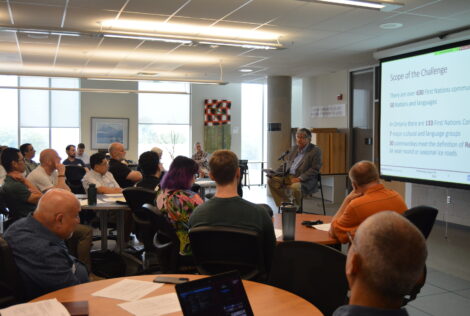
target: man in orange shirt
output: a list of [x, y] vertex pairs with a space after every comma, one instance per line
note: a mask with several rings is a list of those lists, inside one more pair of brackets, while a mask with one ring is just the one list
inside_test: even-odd
[[338, 239], [342, 243], [350, 242], [347, 235], [349, 231], [352, 235], [359, 225], [368, 217], [378, 212], [387, 210], [391, 211], [395, 211], [401, 214], [407, 210], [407, 207], [401, 196], [396, 192], [386, 188], [379, 181], [379, 174], [377, 169], [373, 163], [369, 161], [359, 161], [349, 170], [349, 177], [352, 183], [353, 190], [344, 200], [339, 210], [333, 217], [329, 233], [334, 238]]

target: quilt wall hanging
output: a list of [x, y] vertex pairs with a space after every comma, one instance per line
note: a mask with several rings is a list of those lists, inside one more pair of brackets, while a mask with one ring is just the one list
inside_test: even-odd
[[205, 115], [204, 128], [204, 145], [205, 151], [210, 153], [220, 149], [231, 149], [231, 117], [230, 113], [231, 109], [231, 101], [225, 100], [209, 99], [205, 99], [204, 103], [205, 103], [204, 111]]

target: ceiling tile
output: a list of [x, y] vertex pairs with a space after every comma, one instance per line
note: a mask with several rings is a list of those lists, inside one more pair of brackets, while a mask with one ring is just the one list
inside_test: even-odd
[[60, 27], [61, 20], [64, 10], [64, 6], [46, 6], [37, 4], [28, 4], [12, 3], [11, 7], [14, 20], [16, 26], [25, 26], [48, 27]]
[[[201, 18], [214, 20], [218, 20], [247, 2], [246, 0], [225, 0], [221, 1], [207, 0], [192, 0], [189, 4], [185, 6], [182, 10], [178, 12], [178, 16], [188, 16], [196, 18]], [[230, 17], [226, 18], [230, 20]]]
[[187, 0], [158, 1], [152, 0], [141, 0], [137, 1], [130, 1], [125, 10], [127, 12], [138, 12], [147, 14], [172, 15], [175, 11], [181, 7]]
[[316, 3], [305, 3], [303, 6], [297, 7], [293, 10], [287, 13], [280, 16], [273, 24], [278, 25], [282, 27], [289, 27], [306, 28], [317, 23], [327, 20], [333, 17], [338, 15], [349, 11], [354, 9], [348, 7], [332, 5], [328, 5]]

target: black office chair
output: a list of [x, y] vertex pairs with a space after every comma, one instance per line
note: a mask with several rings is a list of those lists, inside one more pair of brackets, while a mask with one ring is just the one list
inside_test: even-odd
[[84, 189], [82, 184], [82, 180], [86, 172], [85, 168], [82, 167], [77, 165], [67, 165], [65, 168], [66, 183], [74, 194], [84, 194], [86, 193]]
[[[145, 204], [133, 212], [133, 216], [136, 226], [138, 226], [142, 236], [142, 242], [144, 246], [145, 253], [144, 262], [150, 261], [152, 258], [156, 258], [158, 263], [158, 268], [161, 273], [183, 273], [194, 272], [194, 266], [192, 263], [192, 259], [187, 256], [183, 256], [179, 255], [179, 249], [180, 243], [174, 227], [168, 219], [165, 214], [162, 213], [151, 204]], [[152, 268], [147, 265], [147, 269]]]
[[145, 204], [150, 204], [155, 205], [155, 201], [157, 192], [153, 190], [148, 189], [139, 187], [130, 187], [123, 189], [123, 195], [126, 200], [126, 202], [133, 211], [141, 207]]
[[320, 191], [322, 204], [322, 207], [324, 215], [326, 215], [325, 204], [323, 191], [322, 182], [322, 178], [320, 172], [318, 175], [317, 187], [315, 191], [305, 195], [302, 193], [300, 206], [298, 212], [299, 213], [303, 213], [303, 202], [304, 198], [305, 198], [312, 195], [314, 193]]
[[[241, 176], [240, 184], [243, 183], [243, 186], [247, 186], [247, 178], [249, 183], [248, 165], [248, 160], [239, 160], [239, 165]], [[248, 186], [249, 188], [249, 185]]]
[[315, 305], [325, 315], [331, 315], [336, 308], [347, 303], [347, 298], [348, 284], [345, 273], [346, 256], [340, 252], [330, 247], [314, 243], [298, 241], [289, 241], [278, 244], [274, 252], [273, 262], [267, 283], [298, 295]]
[[0, 185], [0, 214], [3, 218], [2, 217], [3, 223], [3, 231], [7, 231], [5, 230], [17, 219], [11, 218], [11, 214], [6, 202], [6, 200], [4, 194], [5, 194], [3, 189]]
[[432, 207], [426, 206], [418, 206], [410, 209], [406, 211], [403, 215], [409, 220], [422, 232], [423, 236], [427, 239], [432, 229], [435, 222], [437, 216], [438, 210]]
[[20, 276], [10, 248], [9, 247], [7, 242], [0, 236], [0, 308], [4, 308], [16, 304], [25, 302], [23, 284], [22, 280]]
[[[418, 206], [410, 209], [406, 211], [403, 215], [409, 220], [422, 232], [423, 236], [427, 239], [432, 229], [436, 219], [438, 212], [438, 210], [432, 207], [426, 206]], [[427, 268], [425, 265], [422, 277], [412, 289], [409, 295], [405, 296], [404, 300], [402, 304], [404, 306], [415, 299], [424, 285], [426, 280], [427, 274]]]
[[262, 245], [262, 237], [258, 232], [250, 230], [224, 226], [201, 226], [189, 229], [189, 237], [195, 264], [200, 274], [206, 274], [211, 275], [234, 270], [238, 270], [243, 279], [252, 280], [261, 280], [267, 274], [264, 258], [264, 251]]

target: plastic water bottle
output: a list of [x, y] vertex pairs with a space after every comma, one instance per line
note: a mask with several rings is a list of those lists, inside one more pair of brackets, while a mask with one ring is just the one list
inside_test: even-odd
[[91, 183], [87, 191], [88, 203], [88, 205], [96, 205], [97, 203], [97, 192], [96, 185], [92, 183]]

